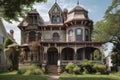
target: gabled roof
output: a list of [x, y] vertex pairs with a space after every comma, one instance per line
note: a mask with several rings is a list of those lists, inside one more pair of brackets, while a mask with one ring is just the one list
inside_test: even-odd
[[29, 17], [29, 15], [33, 14], [37, 16], [38, 18], [38, 22], [39, 20], [38, 25], [39, 27], [40, 25], [43, 26], [44, 25], [44, 21], [37, 11], [36, 9], [29, 11], [27, 16], [18, 26], [18, 27], [27, 26], [30, 24], [32, 24], [29, 20], [30, 15]]
[[32, 9], [32, 10], [27, 13], [29, 14], [38, 14], [38, 13], [36, 9]]
[[50, 10], [49, 9], [49, 14], [52, 12], [55, 7], [57, 7], [60, 11], [61, 13], [62, 11], [62, 10], [58, 4], [57, 3], [56, 1]]

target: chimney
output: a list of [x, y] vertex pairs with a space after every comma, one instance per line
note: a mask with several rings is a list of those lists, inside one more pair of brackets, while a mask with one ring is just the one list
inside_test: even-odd
[[67, 19], [68, 10], [65, 8], [63, 12], [63, 18], [65, 22]]
[[14, 37], [14, 31], [12, 30], [10, 30], [10, 34], [12, 37], [13, 39]]

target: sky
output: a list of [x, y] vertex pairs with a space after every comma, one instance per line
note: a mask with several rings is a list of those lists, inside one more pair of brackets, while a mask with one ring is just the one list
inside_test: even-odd
[[[45, 3], [35, 3], [33, 7], [34, 9], [38, 9], [37, 10], [41, 16], [44, 20], [45, 21], [49, 21], [49, 17], [48, 12], [51, 8], [55, 2], [56, 1], [57, 1], [58, 5], [60, 6], [63, 11], [65, 7], [66, 9], [67, 7], [68, 11], [69, 11], [74, 8], [77, 4], [78, 1], [79, 1], [79, 5], [85, 9], [89, 12], [89, 18], [94, 21], [94, 24], [98, 21], [103, 19], [104, 15], [105, 12], [109, 5], [110, 7], [112, 0], [53, 0], [49, 0]], [[3, 21], [5, 27], [7, 32], [8, 32], [8, 34], [11, 29], [14, 30], [14, 37], [17, 43], [20, 44], [21, 39], [20, 30], [21, 29], [17, 28], [18, 24], [20, 24], [20, 22], [16, 22], [14, 21], [11, 23], [9, 23], [5, 21]], [[112, 45], [107, 46], [110, 48], [111, 46]]]

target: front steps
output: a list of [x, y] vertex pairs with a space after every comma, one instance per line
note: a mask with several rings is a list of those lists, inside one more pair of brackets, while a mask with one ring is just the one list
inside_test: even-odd
[[47, 72], [50, 74], [57, 74], [57, 70], [58, 66], [56, 65], [47, 65]]

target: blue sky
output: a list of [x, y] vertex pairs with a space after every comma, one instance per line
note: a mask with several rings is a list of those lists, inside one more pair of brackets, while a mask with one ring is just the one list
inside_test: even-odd
[[[94, 21], [94, 23], [100, 20], [102, 20], [105, 12], [109, 5], [110, 7], [112, 0], [79, 0], [80, 5], [81, 6], [87, 10], [88, 10], [89, 14], [89, 18]], [[33, 6], [40, 14], [44, 20], [45, 21], [49, 21], [49, 19], [48, 12], [55, 2], [55, 0], [48, 0], [48, 2], [44, 3], [35, 3], [35, 5]], [[7, 22], [4, 21], [4, 24], [6, 28], [7, 32], [9, 32], [11, 28], [12, 29], [14, 30], [14, 37], [16, 41], [16, 42], [20, 44], [20, 31], [17, 27], [17, 24], [18, 26], [19, 22], [12, 21], [14, 22], [11, 24]], [[78, 0], [57, 0], [57, 2], [60, 6], [62, 10], [65, 8], [67, 8], [69, 11], [77, 5], [77, 2]], [[110, 44], [109, 48], [111, 46]]]

